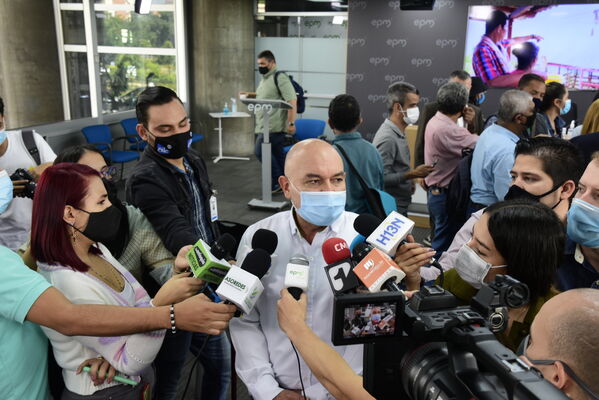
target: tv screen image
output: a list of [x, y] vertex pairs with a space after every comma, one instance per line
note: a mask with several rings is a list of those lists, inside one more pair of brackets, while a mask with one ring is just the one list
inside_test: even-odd
[[521, 76], [527, 73], [536, 73], [548, 81], [562, 82], [568, 89], [581, 90], [599, 90], [599, 4], [573, 4], [571, 5], [507, 6], [470, 6], [468, 20], [464, 64], [464, 69], [474, 76], [480, 76], [489, 87], [516, 87]]
[[343, 337], [345, 339], [373, 336], [391, 336], [395, 334], [396, 303], [382, 302], [384, 303], [361, 305], [354, 304], [346, 306], [344, 310]]

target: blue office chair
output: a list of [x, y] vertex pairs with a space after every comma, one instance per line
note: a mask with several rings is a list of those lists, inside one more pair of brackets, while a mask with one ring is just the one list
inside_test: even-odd
[[[323, 135], [326, 124], [325, 121], [313, 119], [306, 119], [302, 118], [295, 121], [296, 130], [295, 137], [299, 141], [312, 138], [317, 138]], [[290, 150], [292, 146], [285, 146], [283, 150], [285, 154]]]
[[[147, 143], [141, 139], [137, 133], [136, 126], [138, 122], [137, 118], [130, 118], [120, 121], [120, 123], [128, 140], [131, 144], [129, 147], [130, 150], [142, 151], [146, 147]], [[192, 143], [200, 141], [204, 139], [204, 135], [197, 133], [192, 133]]]
[[124, 163], [137, 160], [141, 157], [139, 151], [125, 151], [123, 145], [123, 150], [113, 150], [113, 143], [121, 140], [128, 141], [127, 136], [122, 136], [113, 138], [111, 134], [109, 126], [103, 124], [101, 125], [94, 125], [82, 128], [82, 131], [88, 143], [94, 145], [97, 149], [101, 151], [106, 158], [111, 163], [121, 163], [121, 174], [120, 179], [122, 180], [123, 175]]
[[120, 121], [121, 125], [125, 134], [125, 136], [130, 144], [129, 149], [135, 151], [143, 151], [147, 144], [147, 142], [143, 141], [139, 136], [136, 129], [138, 122], [137, 118], [130, 118]]

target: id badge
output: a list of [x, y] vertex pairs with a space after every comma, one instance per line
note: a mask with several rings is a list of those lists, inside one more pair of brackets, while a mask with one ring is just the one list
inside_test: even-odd
[[215, 196], [213, 196], [215, 195], [211, 196], [209, 201], [210, 209], [211, 222], [214, 222], [218, 220], [217, 200]]

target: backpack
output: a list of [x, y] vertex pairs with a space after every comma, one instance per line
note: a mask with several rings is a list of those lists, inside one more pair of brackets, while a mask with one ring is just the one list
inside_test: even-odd
[[470, 173], [473, 155], [473, 149], [467, 148], [462, 150], [462, 158], [459, 163], [456, 173], [450, 182], [447, 190], [446, 207], [447, 214], [452, 222], [455, 222], [456, 226], [460, 227], [471, 217], [467, 214], [470, 202], [470, 194], [472, 183]]
[[40, 165], [41, 161], [39, 152], [32, 130], [22, 130], [21, 132], [22, 138], [26, 148], [36, 163], [36, 165]]
[[[305, 99], [304, 95], [305, 91], [300, 84], [295, 81], [291, 75], [286, 74], [290, 80], [293, 86], [296, 93], [297, 99], [297, 105], [296, 110], [297, 114], [302, 114], [305, 110]], [[274, 80], [280, 97], [283, 98], [281, 91], [278, 84], [278, 78], [279, 74], [284, 73], [284, 71], [278, 71], [275, 73]]]

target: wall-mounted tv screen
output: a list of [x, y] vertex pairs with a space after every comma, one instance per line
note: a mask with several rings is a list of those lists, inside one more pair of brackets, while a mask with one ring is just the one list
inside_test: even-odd
[[574, 4], [570, 5], [492, 6], [469, 6], [464, 68], [473, 75], [481, 77], [489, 87], [516, 87], [521, 76], [527, 73], [535, 73], [550, 81], [557, 81], [566, 85], [569, 89], [582, 90], [599, 90], [599, 4]]

